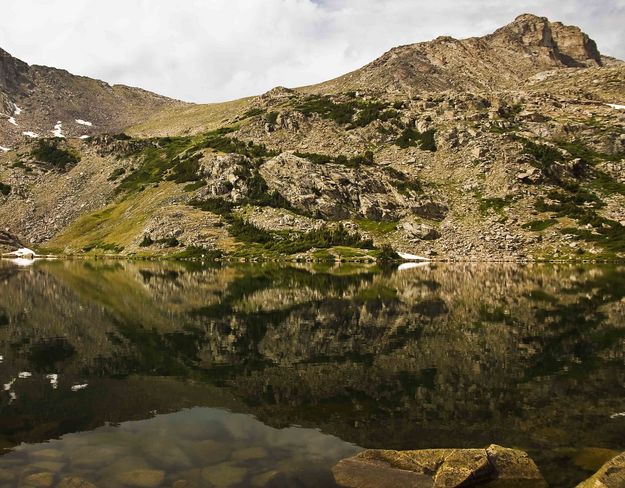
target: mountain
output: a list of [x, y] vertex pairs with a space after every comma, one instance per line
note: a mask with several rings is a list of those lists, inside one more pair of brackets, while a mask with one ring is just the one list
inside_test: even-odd
[[602, 66], [605, 62], [593, 41], [577, 27], [565, 26], [559, 22], [553, 23], [544, 18], [526, 14], [520, 16], [510, 24], [485, 37], [460, 40], [445, 36], [432, 41], [394, 48], [375, 61], [356, 71], [315, 87], [314, 92], [376, 89], [412, 95], [423, 91], [511, 89], [534, 74], [551, 69], [574, 67], [580, 68]]
[[[393, 250], [453, 259], [609, 259], [625, 257], [625, 111], [625, 63], [602, 55], [593, 41], [579, 29], [527, 14], [487, 36], [462, 40], [447, 37], [394, 49], [359, 70], [318, 85], [292, 89], [279, 87], [257, 97], [210, 105], [184, 104], [134, 89], [108, 85], [48, 68], [31, 67], [7, 57], [2, 70], [5, 113], [15, 103], [23, 112], [11, 115], [21, 131], [29, 113], [43, 121], [27, 130], [48, 135], [60, 119], [64, 135], [93, 135], [89, 138], [23, 138], [10, 121], [2, 123], [0, 162], [0, 220], [22, 239], [54, 252], [192, 256], [225, 254], [241, 258], [295, 256], [299, 259], [373, 259]], [[66, 99], [80, 100], [76, 109], [68, 110]], [[95, 122], [93, 126], [77, 126], [76, 118]]]
[[[107, 132], [121, 131], [125, 128], [144, 120], [165, 107], [174, 106], [180, 107], [186, 104], [139, 89], [120, 85], [112, 86], [104, 82], [85, 77], [72, 75], [66, 71], [42, 66], [31, 66], [0, 49], [0, 125], [0, 139], [3, 147], [10, 147], [25, 137], [24, 132], [37, 134], [41, 137], [51, 137], [55, 132], [71, 137]], [[60, 123], [60, 130], [56, 127]]]

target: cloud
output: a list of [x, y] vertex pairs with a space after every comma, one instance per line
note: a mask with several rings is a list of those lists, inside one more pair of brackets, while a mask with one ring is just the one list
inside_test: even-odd
[[197, 102], [218, 101], [261, 93], [277, 85], [298, 86], [323, 81], [360, 67], [394, 46], [428, 40], [441, 35], [451, 35], [459, 38], [485, 34], [512, 20], [520, 13], [530, 12], [579, 26], [595, 39], [604, 54], [625, 58], [625, 0], [527, 0], [522, 2], [506, 0], [318, 0], [3, 0], [0, 21], [0, 47], [28, 62], [64, 68], [74, 73], [144, 88], [169, 96]]

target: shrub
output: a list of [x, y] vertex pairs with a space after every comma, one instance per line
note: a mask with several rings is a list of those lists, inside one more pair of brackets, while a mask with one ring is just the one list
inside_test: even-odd
[[361, 166], [370, 166], [374, 164], [374, 157], [373, 152], [367, 151], [362, 155], [354, 156], [349, 158], [343, 155], [333, 156], [311, 153], [303, 153], [295, 152], [295, 156], [308, 160], [315, 164], [337, 164], [353, 168], [357, 168]]
[[537, 220], [531, 221], [520, 226], [524, 229], [537, 232], [543, 231], [552, 226], [558, 223], [558, 221], [554, 219], [548, 219], [544, 220]]
[[58, 169], [65, 170], [68, 166], [72, 166], [76, 164], [80, 161], [80, 157], [71, 150], [62, 148], [60, 146], [61, 142], [56, 139], [39, 139], [31, 151], [30, 155], [40, 162], [47, 163]]
[[7, 184], [0, 182], [0, 193], [5, 196], [7, 196], [10, 194], [11, 190], [11, 186]]
[[438, 149], [435, 142], [435, 135], [436, 131], [435, 129], [431, 129], [422, 133], [415, 129], [409, 127], [404, 129], [398, 138], [393, 143], [403, 149], [410, 147], [418, 147], [423, 150], [434, 152]]
[[124, 174], [125, 174], [125, 168], [116, 168], [110, 175], [108, 178], [109, 181], [113, 181], [115, 180]]

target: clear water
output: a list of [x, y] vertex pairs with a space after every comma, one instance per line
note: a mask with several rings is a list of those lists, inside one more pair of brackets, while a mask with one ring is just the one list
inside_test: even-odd
[[24, 486], [77, 488], [66, 481], [69, 476], [102, 487], [156, 487], [333, 486], [330, 468], [337, 460], [366, 448], [414, 449], [444, 447], [482, 447], [492, 442], [529, 451], [552, 487], [570, 487], [588, 476], [608, 458], [625, 449], [625, 266], [434, 265], [404, 270], [343, 266], [283, 267], [272, 265], [205, 267], [171, 263], [100, 261], [41, 262], [24, 269], [0, 262], [0, 487]]

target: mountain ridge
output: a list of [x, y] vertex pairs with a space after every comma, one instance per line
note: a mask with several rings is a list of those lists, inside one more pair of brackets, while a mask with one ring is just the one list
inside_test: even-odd
[[[140, 108], [147, 94], [131, 91], [137, 99], [122, 116], [91, 126], [88, 138], [20, 139], [15, 150], [0, 153], [0, 220], [26, 239], [56, 252], [146, 255], [221, 255], [243, 258], [343, 259], [374, 259], [385, 255], [382, 249], [453, 259], [612, 259], [625, 257], [625, 183], [623, 169], [625, 150], [625, 64], [602, 56], [593, 40], [579, 29], [532, 15], [523, 15], [488, 36], [458, 40], [447, 37], [393, 49], [363, 68], [312, 87], [276, 88], [260, 96], [220, 104], [194, 105], [159, 98], [133, 120], [133, 109]], [[54, 93], [77, 86], [72, 77]], [[54, 112], [47, 115], [47, 124], [59, 119]], [[82, 126], [67, 136], [84, 134]], [[24, 115], [33, 109], [24, 104]], [[22, 123], [22, 113], [13, 122]]]

